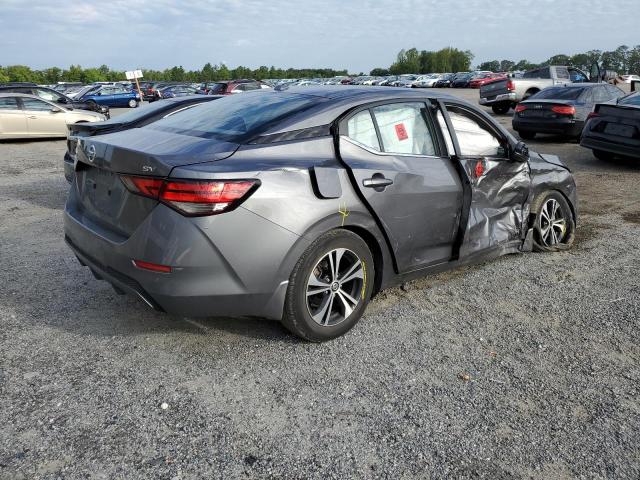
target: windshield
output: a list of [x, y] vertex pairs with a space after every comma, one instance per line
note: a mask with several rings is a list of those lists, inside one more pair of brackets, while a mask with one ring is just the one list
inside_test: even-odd
[[207, 103], [153, 123], [149, 128], [186, 135], [197, 136], [205, 138], [214, 138], [226, 141], [241, 142], [254, 136], [278, 121], [290, 115], [303, 110], [315, 104], [317, 99], [303, 95], [274, 93], [263, 91], [258, 92], [249, 92], [242, 95], [228, 96], [214, 102]]
[[552, 87], [543, 90], [532, 96], [528, 99], [543, 99], [566, 100], [577, 100], [584, 91], [584, 88], [580, 88], [556, 87]]

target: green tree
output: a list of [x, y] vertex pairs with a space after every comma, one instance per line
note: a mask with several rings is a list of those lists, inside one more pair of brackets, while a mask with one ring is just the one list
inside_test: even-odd
[[489, 71], [496, 72], [500, 70], [500, 63], [497, 59], [492, 61], [485, 62], [481, 63], [478, 67], [478, 70], [484, 70]]
[[375, 68], [370, 71], [370, 75], [373, 76], [385, 76], [390, 75], [390, 73], [388, 69], [382, 68]]

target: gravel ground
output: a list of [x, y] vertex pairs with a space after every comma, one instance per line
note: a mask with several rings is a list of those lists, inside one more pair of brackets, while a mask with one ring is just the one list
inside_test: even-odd
[[[560, 155], [574, 169], [579, 187], [582, 214], [575, 249], [564, 253], [512, 255], [493, 262], [425, 278], [378, 295], [359, 325], [345, 337], [322, 345], [302, 343], [288, 334], [278, 323], [255, 319], [184, 319], [153, 312], [134, 299], [116, 295], [106, 283], [94, 280], [88, 270], [81, 267], [63, 243], [62, 213], [67, 187], [61, 171], [64, 140], [0, 143], [0, 426], [0, 478], [18, 479], [365, 478], [640, 478], [640, 333], [640, 257], [640, 165], [628, 162], [602, 163], [585, 150], [551, 137], [529, 142], [531, 149]], [[453, 91], [474, 100], [478, 92]]]

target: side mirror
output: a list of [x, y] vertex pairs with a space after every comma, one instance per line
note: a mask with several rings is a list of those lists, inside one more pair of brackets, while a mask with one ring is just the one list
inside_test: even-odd
[[63, 111], [63, 110], [57, 107], [52, 107], [50, 111], [52, 112], [50, 113], [59, 113]]
[[510, 158], [514, 161], [521, 162], [525, 162], [529, 160], [529, 150], [527, 145], [523, 142], [518, 142], [515, 147], [512, 148]]

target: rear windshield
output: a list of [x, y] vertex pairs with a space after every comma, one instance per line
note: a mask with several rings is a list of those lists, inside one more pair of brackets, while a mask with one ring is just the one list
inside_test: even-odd
[[241, 142], [255, 136], [260, 132], [288, 116], [306, 109], [318, 102], [314, 97], [296, 94], [285, 94], [260, 91], [228, 96], [214, 102], [206, 103], [167, 118], [162, 119], [150, 125], [149, 128], [181, 134], [206, 138], [213, 138], [233, 142]]
[[210, 86], [210, 93], [215, 94], [224, 93], [226, 90], [227, 84], [225, 83], [216, 83]]
[[620, 99], [618, 103], [624, 105], [629, 105], [640, 106], [640, 93], [635, 93]]
[[175, 110], [189, 106], [190, 102], [177, 102], [173, 100], [160, 100], [136, 109], [132, 109], [123, 114], [111, 118], [101, 123], [104, 124], [118, 124], [134, 122], [144, 118], [148, 118], [158, 112], [166, 114], [173, 110]]
[[530, 97], [529, 99], [542, 99], [565, 100], [577, 100], [584, 91], [584, 88], [579, 88], [571, 87], [573, 88], [563, 87], [554, 87], [545, 89]]

